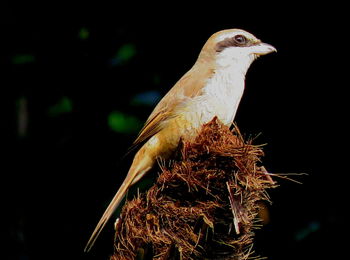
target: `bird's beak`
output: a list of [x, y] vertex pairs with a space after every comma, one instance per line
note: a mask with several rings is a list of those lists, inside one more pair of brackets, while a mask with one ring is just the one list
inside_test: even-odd
[[277, 52], [276, 48], [271, 45], [266, 43], [261, 42], [253, 46], [253, 48], [252, 52], [257, 55], [260, 56], [260, 55], [264, 55], [268, 54], [272, 52]]

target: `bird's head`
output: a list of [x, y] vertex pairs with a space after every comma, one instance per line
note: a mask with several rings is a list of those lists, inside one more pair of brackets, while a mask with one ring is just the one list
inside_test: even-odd
[[245, 73], [251, 63], [258, 57], [276, 51], [276, 49], [271, 45], [263, 42], [250, 33], [240, 29], [229, 29], [220, 31], [212, 35], [205, 44], [199, 56], [199, 58], [209, 59], [215, 62], [217, 66], [224, 67], [230, 67], [232, 66], [242, 70]]

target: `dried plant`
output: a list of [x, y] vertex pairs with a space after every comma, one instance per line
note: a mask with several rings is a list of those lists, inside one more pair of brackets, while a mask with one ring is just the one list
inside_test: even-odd
[[253, 252], [252, 245], [255, 228], [260, 225], [257, 217], [262, 201], [270, 201], [266, 189], [277, 186], [260, 162], [263, 155], [262, 146], [253, 145], [251, 140], [245, 141], [236, 127], [232, 132], [215, 117], [211, 122], [203, 126], [198, 136], [191, 142], [181, 142], [177, 152], [170, 166], [161, 165], [161, 172], [155, 184], [144, 194], [140, 194], [132, 200], [127, 202], [116, 225], [115, 251], [110, 260], [129, 259], [236, 259], [242, 260], [251, 257]]

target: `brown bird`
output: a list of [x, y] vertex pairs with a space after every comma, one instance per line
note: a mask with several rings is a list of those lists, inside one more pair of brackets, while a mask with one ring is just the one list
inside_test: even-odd
[[177, 147], [180, 139], [188, 140], [196, 136], [202, 125], [210, 121], [216, 115], [221, 122], [229, 126], [233, 121], [244, 90], [245, 76], [250, 64], [259, 56], [276, 51], [275, 47], [262, 42], [253, 35], [243, 30], [237, 29], [229, 29], [220, 31], [212, 35], [205, 44], [192, 68], [180, 79], [158, 104], [152, 112], [134, 143], [135, 145], [144, 143], [135, 156], [127, 176], [102, 216], [85, 247], [85, 251], [89, 251], [100, 233], [122, 200], [129, 187], [141, 179], [155, 164], [158, 158], [167, 159]]

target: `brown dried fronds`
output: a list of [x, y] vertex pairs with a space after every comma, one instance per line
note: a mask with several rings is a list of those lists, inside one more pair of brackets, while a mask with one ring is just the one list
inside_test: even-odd
[[252, 254], [253, 231], [256, 226], [258, 211], [262, 201], [270, 201], [265, 189], [275, 187], [275, 183], [260, 162], [263, 152], [261, 147], [252, 144], [250, 140], [245, 141], [237, 129], [233, 133], [216, 118], [204, 126], [193, 142], [182, 142], [171, 166], [167, 168], [164, 165], [156, 182], [147, 192], [126, 203], [123, 209], [118, 223], [116, 227], [115, 252], [110, 260], [131, 259], [246, 259]]

